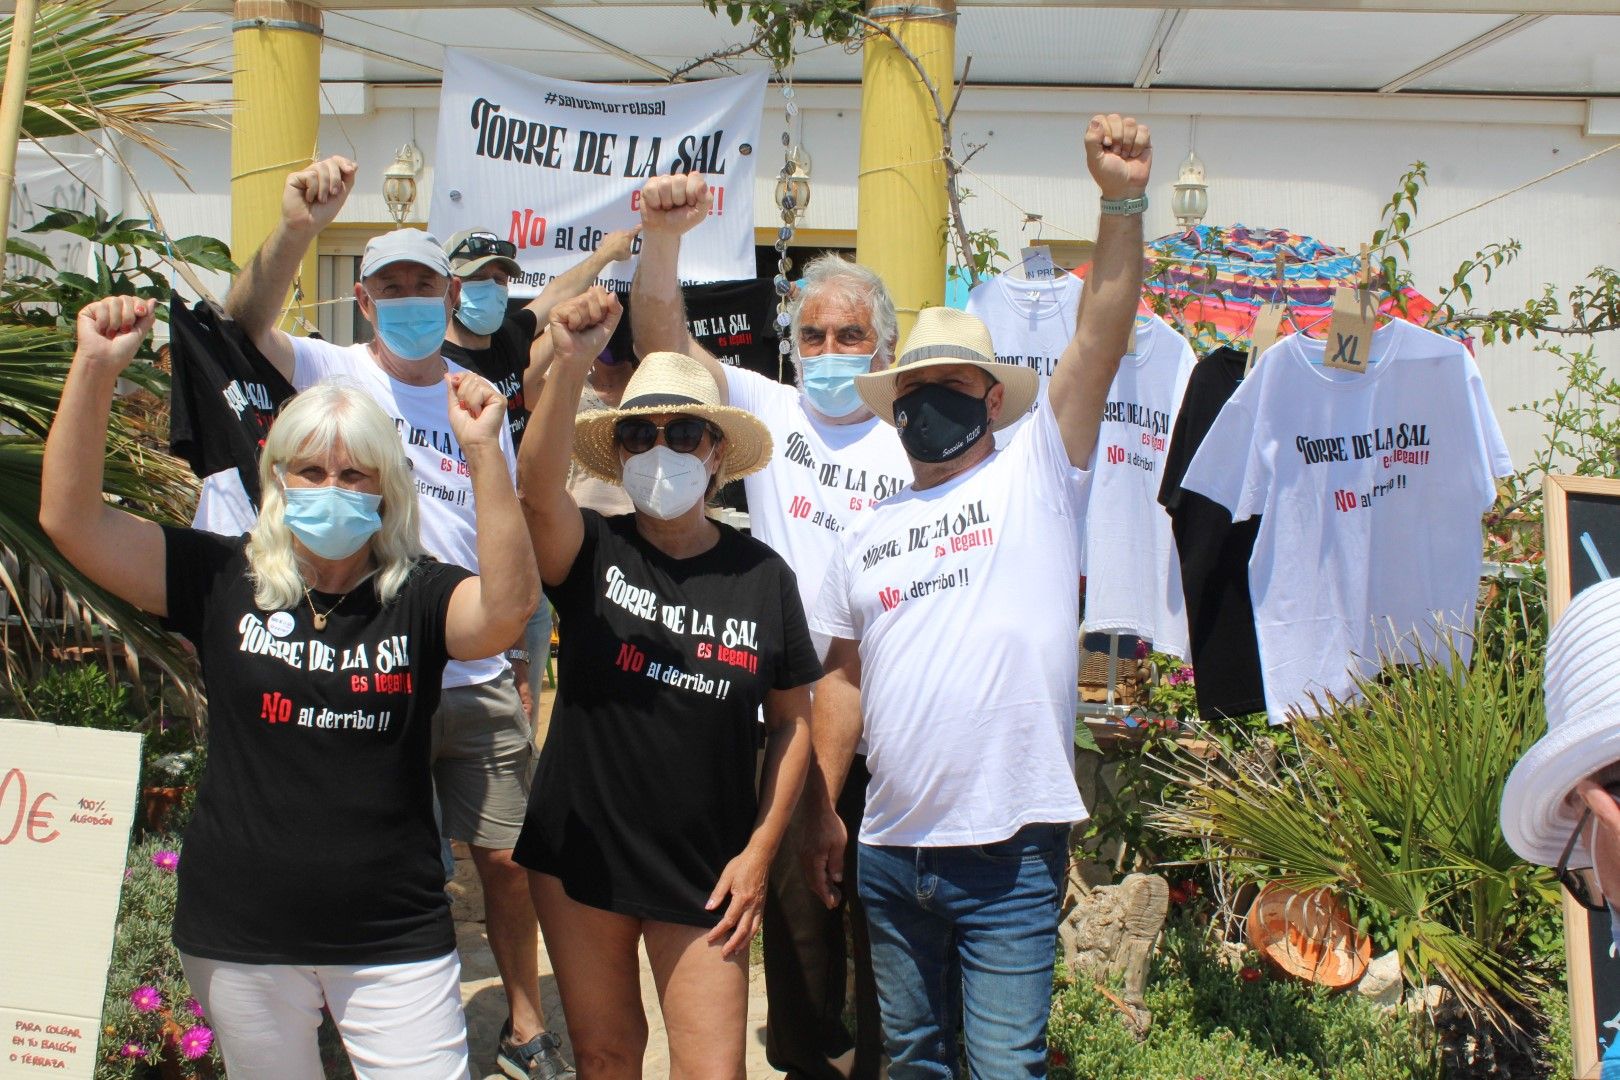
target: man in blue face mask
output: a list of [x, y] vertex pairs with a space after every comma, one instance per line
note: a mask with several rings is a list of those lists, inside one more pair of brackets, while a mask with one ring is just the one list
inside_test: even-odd
[[[630, 312], [636, 351], [674, 350], [700, 359], [715, 378], [724, 402], [756, 414], [772, 433], [776, 451], [768, 467], [745, 478], [751, 532], [781, 554], [794, 570], [806, 612], [812, 610], [840, 534], [910, 482], [910, 466], [893, 429], [878, 419], [856, 394], [855, 377], [889, 366], [898, 332], [894, 305], [880, 278], [868, 268], [828, 254], [805, 265], [789, 330], [799, 385], [788, 387], [741, 367], [722, 365], [690, 335], [676, 270], [682, 236], [708, 218], [710, 193], [700, 174], [654, 177], [642, 189], [642, 254], [632, 286]], [[764, 917], [765, 969], [768, 1001], [767, 1056], [773, 1066], [800, 1080], [876, 1080], [882, 1049], [865, 928], [855, 897], [828, 910], [810, 890], [798, 868], [791, 834], [771, 871]], [[857, 756], [837, 807], [852, 830], [858, 825], [865, 799], [864, 760]], [[852, 926], [856, 975], [856, 1030], [852, 1037], [845, 1025], [845, 915]], [[827, 640], [818, 638], [818, 651], [824, 654]]]
[[[416, 481], [422, 544], [433, 557], [478, 571], [470, 473], [449, 421], [445, 376], [466, 370], [442, 354], [462, 287], [440, 242], [422, 229], [400, 229], [374, 238], [366, 245], [354, 294], [356, 308], [374, 332], [370, 342], [343, 347], [280, 330], [282, 308], [305, 254], [322, 229], [334, 220], [353, 187], [356, 165], [334, 156], [290, 176], [283, 191], [282, 220], [232, 284], [225, 307], [268, 360], [299, 390], [334, 376], [362, 386], [394, 420]], [[508, 1075], [548, 1079], [569, 1074], [557, 1037], [545, 1031], [538, 986], [538, 930], [523, 870], [510, 859], [522, 823], [535, 761], [532, 726], [504, 654], [480, 661], [451, 663], [444, 669], [442, 700], [433, 720], [434, 779], [446, 837], [467, 842], [483, 888], [487, 933], [509, 1003], [510, 1018], [501, 1035], [495, 1060]], [[502, 446], [515, 477], [515, 455], [509, 429], [503, 428]]]

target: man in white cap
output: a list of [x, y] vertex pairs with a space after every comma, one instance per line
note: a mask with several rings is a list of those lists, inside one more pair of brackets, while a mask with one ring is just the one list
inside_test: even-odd
[[[519, 310], [508, 315], [510, 283], [523, 275], [515, 244], [486, 229], [462, 230], [444, 242], [451, 275], [460, 282], [459, 299], [441, 350], [444, 357], [485, 377], [507, 400], [507, 421], [517, 451], [550, 363], [549, 349], [542, 344], [547, 315], [555, 304], [583, 293], [607, 266], [629, 259], [635, 251], [637, 228], [609, 232], [596, 249], [568, 270], [545, 281], [540, 294]], [[550, 604], [543, 598], [525, 630], [523, 648], [507, 651], [526, 711], [537, 718], [540, 673], [544, 670], [551, 632]]]
[[[703, 361], [720, 388], [723, 402], [755, 414], [770, 431], [777, 450], [768, 467], [744, 479], [752, 534], [780, 553], [793, 569], [807, 613], [816, 600], [840, 533], [908, 482], [910, 469], [894, 431], [862, 403], [854, 388], [854, 376], [889, 366], [898, 332], [894, 305], [881, 279], [870, 269], [828, 254], [806, 265], [788, 327], [799, 385], [788, 387], [747, 369], [722, 364], [689, 334], [676, 266], [683, 235], [708, 217], [711, 194], [701, 174], [654, 177], [642, 188], [642, 252], [632, 287], [630, 313], [637, 352], [676, 351]], [[856, 898], [827, 910], [796, 871], [795, 842], [782, 844], [768, 884], [764, 929], [768, 1059], [793, 1080], [876, 1080], [881, 1066], [881, 1037], [864, 924]], [[837, 806], [852, 829], [860, 821], [865, 795], [865, 760], [857, 753]], [[845, 1027], [845, 905], [851, 923], [856, 991], [854, 1039]], [[827, 639], [815, 636], [818, 654], [825, 654]]]
[[[464, 370], [443, 357], [441, 350], [461, 288], [436, 238], [421, 230], [401, 229], [371, 239], [364, 253], [354, 301], [375, 332], [372, 342], [342, 348], [320, 340], [292, 336], [278, 328], [282, 305], [310, 243], [335, 218], [354, 184], [355, 164], [333, 156], [289, 176], [283, 193], [282, 220], [233, 283], [225, 307], [267, 359], [299, 390], [336, 375], [362, 385], [395, 421], [417, 483], [422, 545], [438, 559], [477, 571], [472, 494], [464, 457], [449, 425], [445, 375]], [[538, 986], [538, 931], [523, 869], [510, 859], [524, 817], [535, 760], [531, 727], [504, 656], [450, 665], [444, 671], [442, 700], [433, 722], [434, 777], [446, 837], [467, 841], [483, 887], [487, 933], [511, 1010], [498, 1044], [496, 1064], [510, 1077], [547, 1079], [570, 1074], [556, 1036], [545, 1031]], [[501, 442], [515, 476], [515, 459], [508, 432]]]
[[899, 431], [914, 481], [844, 533], [809, 624], [833, 639], [814, 701], [813, 738], [822, 799], [818, 847], [807, 854], [812, 881], [830, 905], [844, 886], [846, 833], [833, 804], [858, 741], [866, 739], [871, 781], [859, 837], [857, 888], [867, 914], [887, 1048], [893, 1080], [957, 1075], [958, 1023], [963, 1023], [972, 1076], [1044, 1076], [1053, 961], [1071, 824], [1086, 815], [1072, 772], [1078, 672], [1078, 565], [1089, 472], [1109, 387], [1130, 341], [1142, 278], [1142, 223], [1151, 156], [1148, 128], [1116, 115], [1093, 117], [1085, 136], [1087, 166], [1103, 197], [1094, 264], [1071, 341], [1048, 385], [1048, 401], [998, 450], [991, 435], [1028, 412], [1039, 388], [1035, 371], [997, 363], [988, 331], [973, 315], [941, 308], [923, 310], [892, 368], [855, 378], [862, 401]]
[[[1546, 649], [1544, 698], [1548, 732], [1517, 762], [1504, 788], [1500, 816], [1504, 836], [1514, 851], [1531, 863], [1557, 867], [1558, 878], [1578, 904], [1594, 912], [1609, 911], [1612, 938], [1620, 945], [1620, 766], [1620, 666], [1613, 661], [1620, 649], [1620, 579], [1606, 579], [1579, 592], [1554, 626]], [[1620, 1034], [1612, 1037], [1602, 1058], [1604, 1080], [1620, 1078]]]

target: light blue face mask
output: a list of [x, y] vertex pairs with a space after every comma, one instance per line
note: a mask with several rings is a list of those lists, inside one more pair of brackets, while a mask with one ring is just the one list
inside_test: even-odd
[[854, 376], [869, 372], [874, 353], [856, 354], [824, 353], [819, 355], [799, 358], [803, 371], [802, 386], [807, 399], [816, 411], [829, 418], [839, 419], [850, 415], [862, 407], [863, 403], [854, 385]]
[[413, 297], [387, 299], [372, 298], [376, 313], [376, 329], [381, 342], [396, 356], [405, 361], [422, 360], [439, 353], [447, 332], [447, 321], [444, 297]]
[[462, 285], [456, 318], [466, 328], [477, 335], [490, 335], [500, 328], [505, 319], [509, 294], [508, 286], [493, 279], [465, 280]]
[[380, 512], [381, 496], [332, 486], [307, 488], [285, 487], [285, 523], [294, 536], [313, 553], [328, 560], [340, 560], [357, 552], [381, 527]]

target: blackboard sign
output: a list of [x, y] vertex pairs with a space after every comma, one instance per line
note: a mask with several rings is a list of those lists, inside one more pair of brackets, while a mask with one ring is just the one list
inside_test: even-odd
[[[1548, 475], [1544, 484], [1545, 538], [1549, 618], [1555, 624], [1573, 597], [1586, 588], [1620, 572], [1620, 479]], [[1570, 1009], [1576, 1077], [1580, 1080], [1598, 1080], [1603, 1040], [1620, 1037], [1620, 959], [1612, 948], [1609, 913], [1591, 913], [1565, 895], [1563, 900]]]

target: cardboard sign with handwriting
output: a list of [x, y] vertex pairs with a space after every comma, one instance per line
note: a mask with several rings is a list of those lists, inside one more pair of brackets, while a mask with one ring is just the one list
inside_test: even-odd
[[105, 988], [129, 840], [136, 810], [141, 736], [0, 718], [0, 936], [0, 1078], [4, 1079], [49, 1077], [93, 1078]]
[[1281, 335], [1282, 320], [1287, 316], [1286, 303], [1268, 302], [1261, 306], [1257, 315], [1251, 336], [1251, 344], [1245, 368], [1245, 374], [1252, 370], [1261, 355], [1273, 346]]
[[1360, 373], [1368, 371], [1377, 311], [1372, 290], [1341, 288], [1335, 289], [1332, 316], [1327, 330], [1324, 366]]

